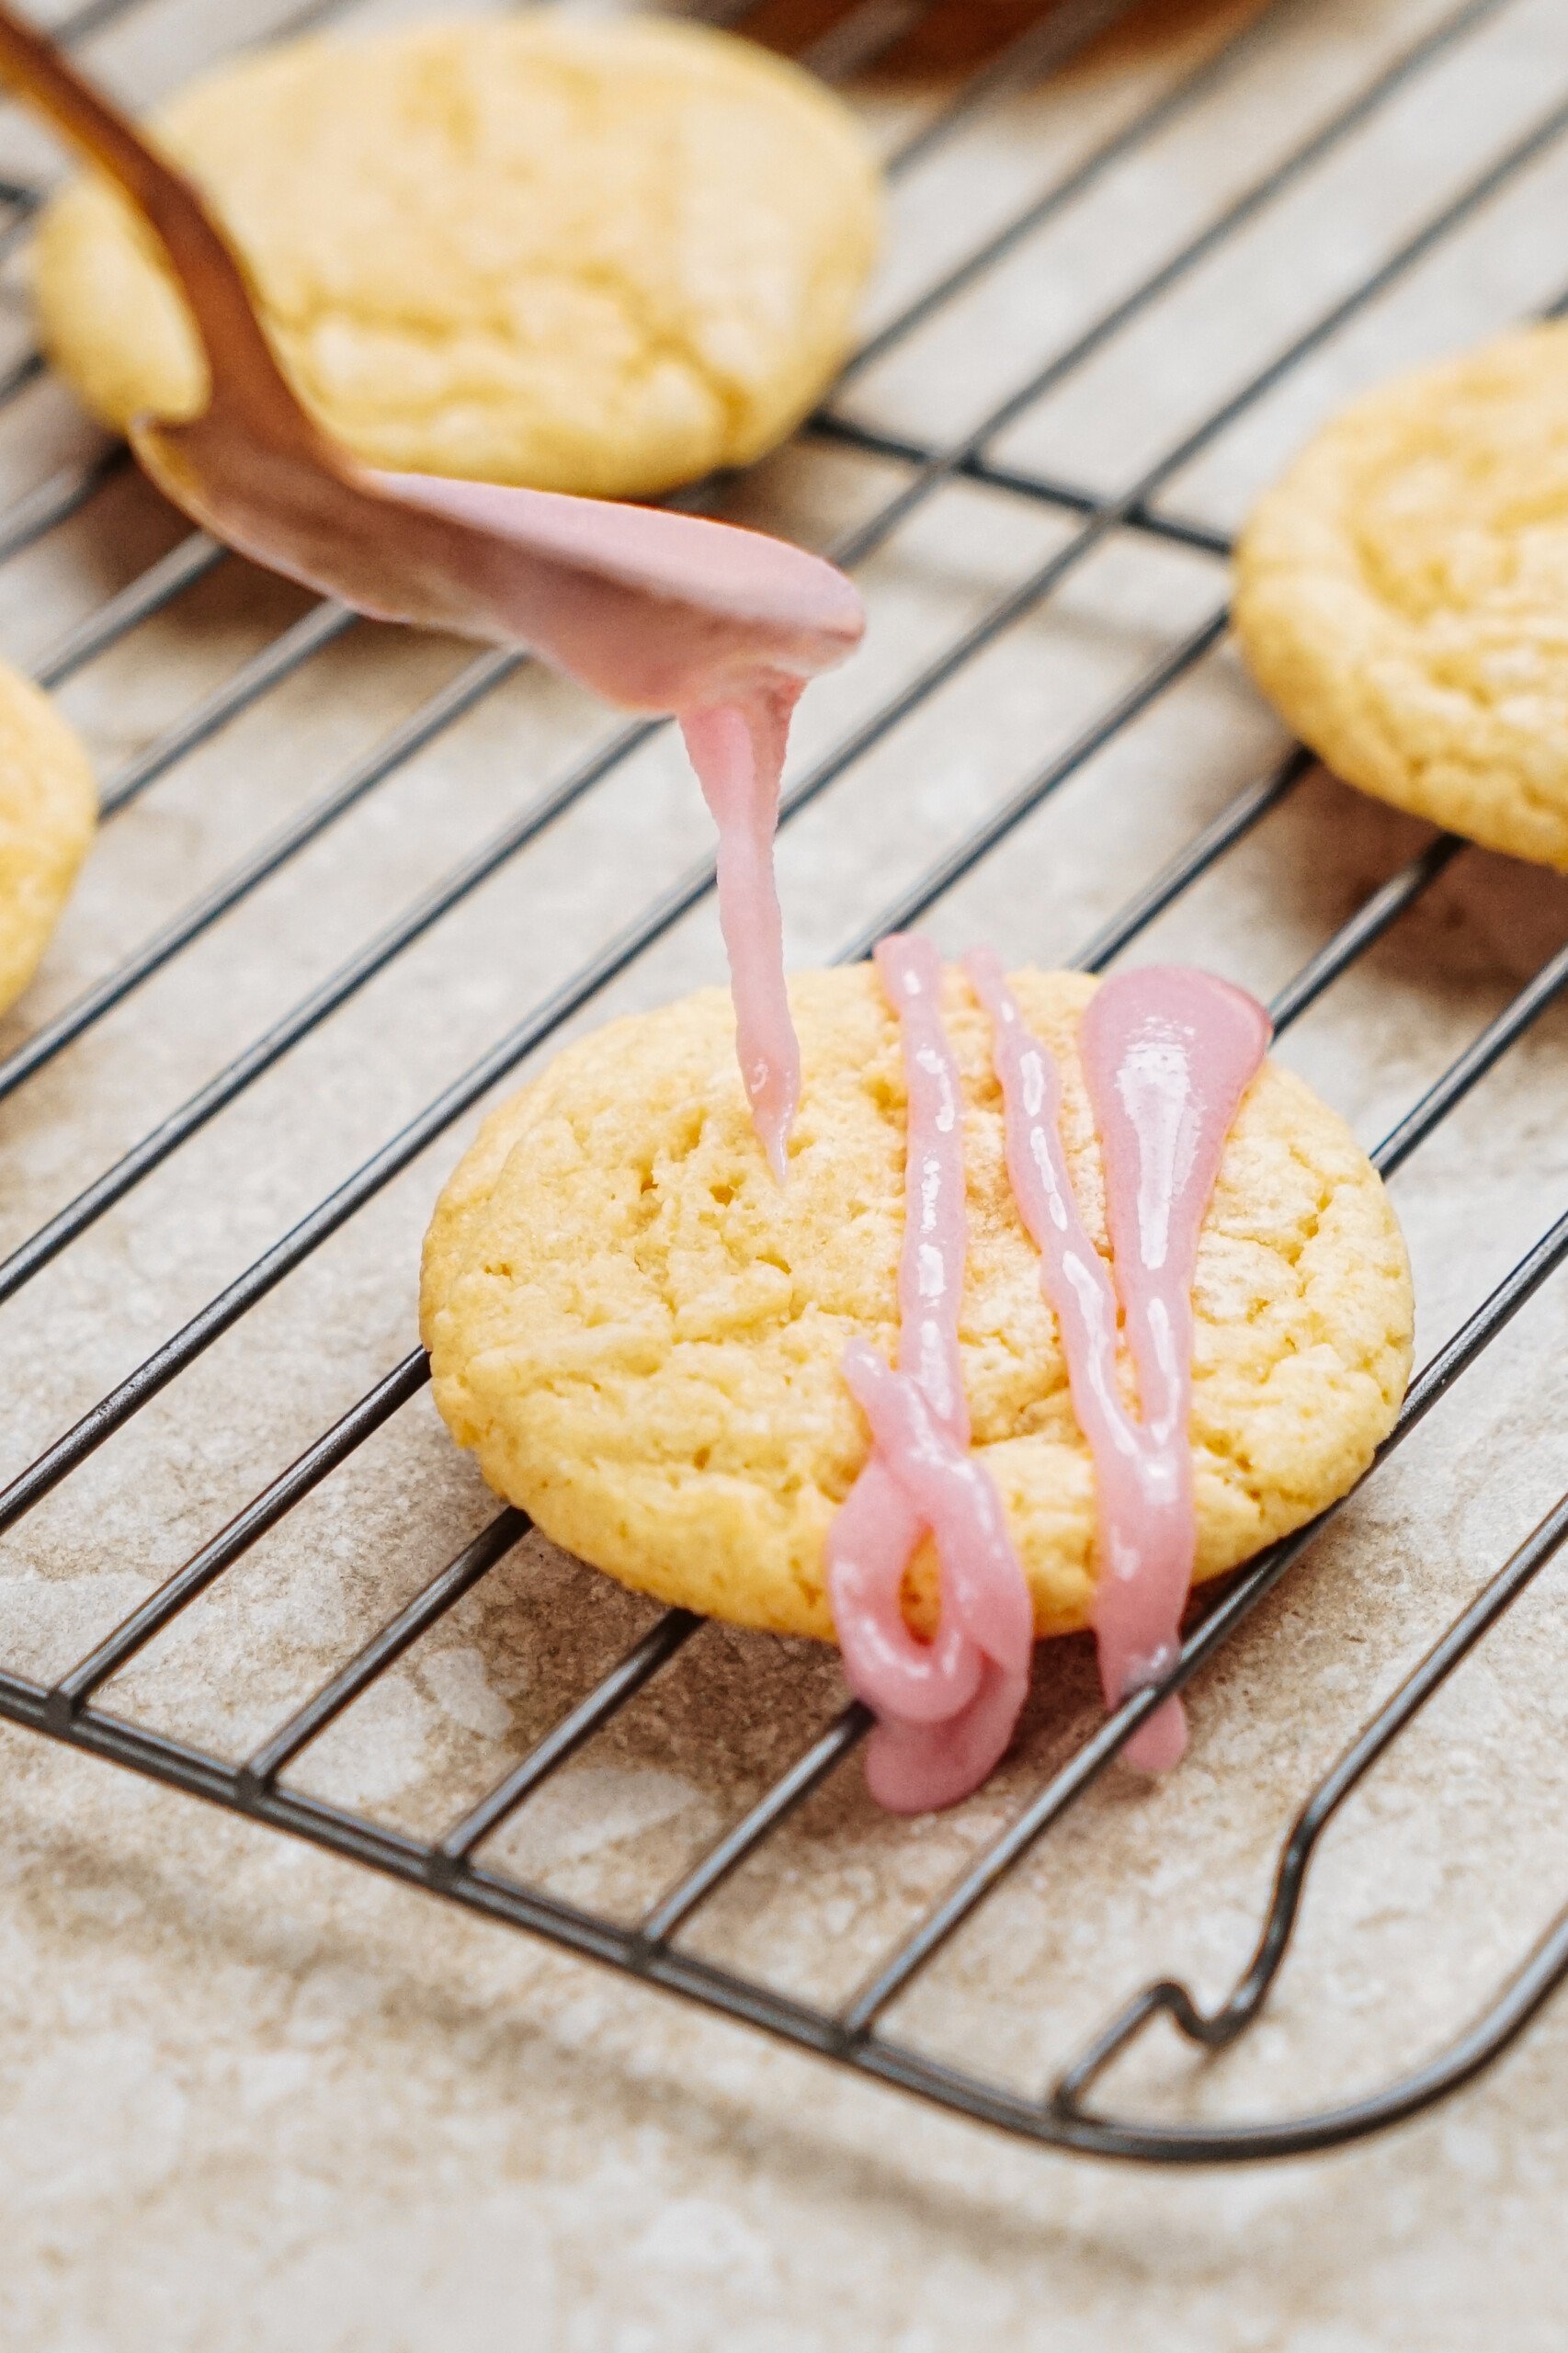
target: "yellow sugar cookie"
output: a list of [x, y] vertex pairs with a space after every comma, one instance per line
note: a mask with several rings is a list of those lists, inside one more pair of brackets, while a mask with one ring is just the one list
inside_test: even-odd
[[[775, 1185], [752, 1131], [734, 1061], [731, 1005], [719, 990], [611, 1026], [568, 1048], [530, 1087], [491, 1117], [442, 1196], [425, 1246], [422, 1318], [440, 1413], [491, 1482], [562, 1545], [631, 1586], [706, 1613], [785, 1632], [832, 1636], [823, 1557], [828, 1524], [866, 1460], [869, 1438], [839, 1370], [845, 1343], [858, 1334], [893, 1352], [903, 1213], [905, 1093], [898, 1026], [872, 969], [800, 974], [790, 990], [803, 1052], [804, 1087], [786, 1188]], [[1391, 1427], [1409, 1373], [1413, 1308], [1405, 1250], [1383, 1187], [1343, 1123], [1290, 1073], [1267, 1063], [1244, 1101], [1202, 1234], [1196, 1284], [1194, 1449], [1200, 1579], [1231, 1568], [1344, 1494]], [[1008, 1183], [989, 1023], [960, 972], [948, 972], [944, 1012], [964, 1085], [970, 1239], [960, 1340], [975, 1438], [1006, 1507], [1042, 1634], [1084, 1628], [1094, 1591], [1091, 1457], [1073, 1412], [1062, 1347]], [[1099, 1154], [1076, 1054], [1077, 1026], [1095, 984], [1082, 976], [1024, 972], [1013, 983], [1025, 1015], [1063, 1073], [1063, 1140], [1087, 1231], [1106, 1249]], [[927, 1547], [905, 1588], [914, 1623], [933, 1623], [936, 1565]]]
[[[246, 60], [190, 85], [154, 122], [159, 138], [202, 188], [250, 267], [266, 324], [301, 398], [330, 432], [371, 465], [615, 496], [642, 496], [755, 458], [797, 425], [842, 360], [881, 228], [879, 176], [851, 115], [802, 71], [744, 41], [698, 27], [657, 20], [581, 25], [537, 13], [513, 19], [458, 20], [364, 40], [313, 39]], [[38, 233], [34, 281], [44, 346], [91, 410], [118, 429], [142, 413], [185, 419], [205, 405], [206, 370], [187, 315], [146, 226], [104, 181], [90, 176], [51, 203]]]
[[1391, 382], [1355, 403], [1316, 437], [1255, 510], [1238, 547], [1234, 620], [1241, 645], [1256, 679], [1292, 728], [1339, 776], [1370, 792], [1500, 850], [1568, 870], [1568, 324], [1525, 331]]
[[97, 795], [90, 763], [77, 737], [44, 695], [18, 675], [0, 664], [0, 1011], [11, 1005], [32, 978], [91, 841], [97, 820]]

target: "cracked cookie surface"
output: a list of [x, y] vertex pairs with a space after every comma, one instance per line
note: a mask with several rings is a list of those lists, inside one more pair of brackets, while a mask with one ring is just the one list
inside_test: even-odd
[[1318, 434], [1255, 510], [1238, 547], [1234, 622], [1244, 654], [1264, 690], [1301, 737], [1346, 781], [1495, 848], [1568, 870], [1568, 324], [1521, 332], [1386, 384], [1353, 404]]
[[[756, 457], [795, 426], [843, 358], [881, 227], [879, 178], [851, 115], [805, 73], [746, 43], [699, 27], [655, 21], [577, 26], [539, 18], [465, 21], [363, 40], [311, 40], [249, 60], [191, 85], [154, 119], [159, 137], [201, 187], [249, 265], [268, 330], [295, 388], [324, 426], [369, 464], [615, 496], [646, 495]], [[89, 176], [53, 201], [40, 230], [33, 276], [45, 347], [91, 410], [118, 429], [141, 414], [187, 418], [205, 404], [205, 369], [188, 318], [149, 230], [106, 182]]]
[[[793, 978], [805, 1082], [786, 1188], [776, 1187], [753, 1134], [735, 1065], [730, 1001], [718, 990], [610, 1026], [567, 1049], [525, 1092], [493, 1114], [444, 1191], [426, 1243], [422, 1319], [440, 1413], [491, 1482], [562, 1545], [633, 1586], [700, 1611], [780, 1631], [832, 1637], [822, 1556], [827, 1525], [866, 1460], [868, 1434], [838, 1370], [845, 1342], [858, 1334], [893, 1352], [903, 1222], [904, 1091], [897, 1024], [870, 967]], [[1349, 1131], [1294, 1074], [1267, 1063], [1243, 1103], [1203, 1231], [1197, 1273], [1194, 1452], [1201, 1579], [1233, 1566], [1348, 1490], [1392, 1425], [1409, 1374], [1413, 1312], [1406, 1252], [1384, 1189]], [[991, 1028], [960, 973], [949, 972], [943, 1007], [964, 1083], [970, 1237], [960, 1338], [975, 1441], [995, 1480], [1045, 1634], [1084, 1628], [1094, 1594], [1091, 1459], [1073, 1412], [1062, 1349], [1006, 1175], [1001, 1097], [990, 1066]], [[1064, 1146], [1088, 1233], [1107, 1246], [1099, 1156], [1076, 1053], [1077, 1023], [1096, 984], [1078, 975], [1024, 972], [1013, 983], [1027, 1018], [1062, 1067]], [[936, 1566], [927, 1548], [914, 1563], [905, 1595], [912, 1623], [931, 1628]]]
[[11, 669], [0, 664], [0, 1011], [15, 1001], [33, 976], [92, 839], [97, 821], [97, 791], [88, 758], [76, 735], [44, 694]]

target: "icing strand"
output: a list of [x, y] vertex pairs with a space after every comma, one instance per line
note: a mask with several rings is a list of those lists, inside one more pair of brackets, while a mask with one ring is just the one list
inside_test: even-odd
[[[1196, 1555], [1196, 1526], [1188, 1427], [1192, 1397], [1193, 1287], [1199, 1238], [1230, 1128], [1272, 1035], [1267, 1014], [1250, 997], [1209, 975], [1184, 968], [1149, 968], [1113, 977], [1092, 998], [1080, 1034], [1085, 1074], [1102, 1148], [1115, 1283], [1081, 1222], [1059, 1134], [1060, 1081], [1053, 1060], [1028, 1031], [994, 952], [977, 950], [965, 962], [972, 983], [994, 1021], [994, 1060], [1004, 1095], [1008, 1172], [1022, 1219], [1040, 1252], [1042, 1289], [1059, 1321], [1074, 1409], [1095, 1460], [1099, 1566], [1094, 1616], [1107, 1706], [1155, 1679], [1174, 1661]], [[1173, 1697], [1127, 1745], [1129, 1762], [1156, 1772], [1177, 1763], [1186, 1745], [1185, 1713]], [[1122, 1400], [1116, 1375], [1119, 1293], [1142, 1406], [1135, 1417]]]
[[[900, 1365], [894, 1372], [867, 1342], [852, 1341], [844, 1357], [844, 1374], [872, 1427], [873, 1451], [829, 1532], [826, 1563], [835, 1618], [849, 1684], [881, 1718], [868, 1749], [867, 1778], [874, 1797], [892, 1811], [914, 1813], [955, 1802], [983, 1780], [1006, 1748], [1026, 1693], [1033, 1636], [1032, 1606], [990, 1475], [972, 1455], [957, 1335], [967, 1244], [960, 1086], [940, 1013], [941, 963], [927, 942], [896, 936], [878, 946], [877, 967], [901, 1023], [908, 1092], [904, 1239], [900, 1266]], [[933, 1643], [919, 1643], [903, 1622], [901, 1586], [911, 1558], [927, 1529], [936, 1540], [940, 1570], [940, 1621]]]
[[958, 1446], [968, 1448], [970, 1427], [958, 1340], [958, 1324], [968, 1239], [960, 1081], [940, 1012], [942, 967], [934, 947], [919, 938], [894, 935], [876, 947], [874, 961], [887, 995], [900, 1019], [906, 1082], [905, 1231], [899, 1272], [900, 1341], [899, 1369], [921, 1385], [931, 1410]]
[[[1155, 966], [1114, 976], [1090, 1000], [1079, 1044], [1104, 1161], [1108, 1228], [1141, 1402], [1142, 1431], [1158, 1466], [1153, 1484], [1162, 1517], [1133, 1518], [1131, 1548], [1110, 1553], [1097, 1587], [1095, 1619], [1104, 1684], [1112, 1705], [1173, 1664], [1197, 1552], [1188, 1426], [1192, 1403], [1193, 1289], [1199, 1236], [1230, 1129], [1272, 1037], [1269, 1017], [1253, 998], [1212, 976], [1189, 968]], [[1155, 1750], [1157, 1717], [1144, 1731]]]
[[680, 722], [687, 750], [719, 833], [718, 892], [721, 926], [729, 960], [739, 1063], [756, 1131], [778, 1181], [785, 1181], [788, 1142], [801, 1092], [801, 1059], [785, 984], [782, 926], [773, 860], [780, 784], [790, 718], [803, 682], [782, 679], [740, 701], [685, 712]]

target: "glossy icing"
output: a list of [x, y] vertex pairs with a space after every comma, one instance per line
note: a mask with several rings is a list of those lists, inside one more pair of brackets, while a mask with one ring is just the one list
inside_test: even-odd
[[740, 701], [684, 713], [681, 722], [687, 750], [719, 833], [718, 898], [736, 1018], [737, 1055], [756, 1131], [778, 1180], [785, 1179], [788, 1142], [801, 1087], [800, 1052], [789, 1005], [784, 972], [782, 926], [774, 871], [773, 847], [789, 727], [800, 687], [781, 681]]
[[[959, 1075], [940, 1013], [941, 963], [928, 942], [897, 936], [878, 946], [877, 967], [901, 1023], [908, 1096], [904, 1237], [899, 1279], [900, 1340], [896, 1371], [862, 1340], [846, 1349], [844, 1374], [872, 1427], [873, 1451], [829, 1532], [826, 1564], [835, 1619], [850, 1685], [879, 1715], [866, 1760], [871, 1793], [892, 1812], [915, 1813], [956, 1802], [987, 1776], [1006, 1748], [1027, 1691], [1033, 1635], [1032, 1605], [990, 1475], [970, 1449], [970, 1428], [957, 1336], [966, 1249], [962, 1101]], [[937, 1546], [941, 1614], [936, 1640], [924, 1644], [908, 1631], [902, 1609], [903, 1577], [927, 1530]]]
[[[1042, 1290], [1058, 1318], [1074, 1407], [1096, 1464], [1097, 1575], [1094, 1618], [1104, 1694], [1109, 1707], [1158, 1677], [1175, 1657], [1197, 1549], [1189, 1429], [1192, 1397], [1193, 1289], [1199, 1238], [1229, 1131], [1270, 1040], [1268, 1016], [1251, 997], [1208, 974], [1184, 967], [1145, 968], [1112, 977], [1091, 1000], [1079, 1035], [1085, 1078], [1101, 1143], [1114, 1278], [1085, 1233], [1060, 1140], [1060, 1080], [1051, 1057], [1028, 1029], [994, 953], [980, 949], [965, 961], [971, 982], [994, 1020], [994, 1059], [1004, 1094], [1008, 1172], [1021, 1218], [1040, 1253]], [[1130, 1762], [1156, 1772], [1176, 1764], [1186, 1747], [1185, 1714], [1174, 1698], [1142, 1726], [1125, 1750]], [[1117, 1370], [1119, 1298], [1140, 1402], [1136, 1414], [1123, 1398]]]

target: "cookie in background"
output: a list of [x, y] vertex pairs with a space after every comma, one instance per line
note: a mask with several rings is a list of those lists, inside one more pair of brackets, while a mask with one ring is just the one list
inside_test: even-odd
[[[439, 22], [376, 38], [310, 40], [249, 58], [192, 85], [155, 119], [154, 131], [205, 193], [250, 269], [263, 321], [300, 398], [330, 435], [372, 466], [611, 496], [647, 496], [756, 458], [790, 433], [837, 370], [880, 238], [880, 176], [853, 116], [809, 74], [748, 43], [699, 26], [655, 20], [582, 25], [537, 16]], [[118, 430], [143, 413], [181, 421], [201, 412], [207, 394], [198, 340], [150, 233], [113, 188], [91, 176], [57, 198], [40, 223], [33, 273], [41, 332], [49, 355], [95, 415]]]
[[1496, 849], [1568, 871], [1568, 324], [1528, 329], [1389, 381], [1354, 403], [1321, 430], [1255, 509], [1238, 546], [1233, 620], [1253, 675], [1288, 723], [1337, 775], [1360, 789]]

